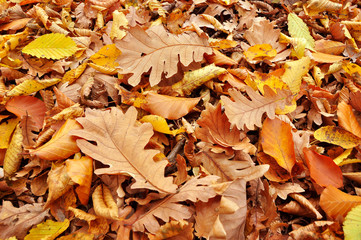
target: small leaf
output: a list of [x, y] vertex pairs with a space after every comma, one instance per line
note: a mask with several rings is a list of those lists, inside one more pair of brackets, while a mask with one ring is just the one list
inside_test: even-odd
[[290, 125], [284, 122], [277, 118], [273, 119], [268, 118], [263, 122], [263, 127], [261, 133], [261, 141], [262, 147], [265, 153], [273, 157], [281, 167], [285, 169], [291, 174], [292, 169], [296, 162], [296, 157], [295, 157], [293, 137], [291, 132], [292, 128]]
[[14, 132], [10, 143], [5, 155], [3, 169], [4, 167], [4, 175], [5, 177], [9, 177], [15, 173], [18, 169], [20, 165], [22, 157], [20, 153], [22, 152], [22, 142], [23, 140], [22, 131], [19, 125], [17, 125]]
[[347, 149], [352, 148], [358, 146], [361, 142], [361, 138], [360, 138], [345, 130], [339, 127], [331, 126], [327, 126], [317, 129], [314, 133], [314, 137], [318, 140], [324, 142], [326, 142], [340, 146]]
[[345, 237], [345, 240], [352, 240], [359, 239], [361, 235], [361, 205], [355, 207], [350, 211], [348, 213], [343, 224], [343, 229]]
[[38, 224], [35, 228], [32, 228], [29, 232], [29, 233], [25, 238], [24, 240], [45, 240], [43, 239], [49, 240], [53, 240], [68, 228], [70, 223], [68, 219], [65, 219], [64, 222], [55, 222], [51, 220], [47, 220], [46, 222]]
[[11, 135], [16, 127], [20, 119], [18, 118], [12, 118], [1, 124], [0, 125], [0, 149], [8, 148], [10, 143]]
[[321, 155], [314, 151], [304, 147], [303, 151], [306, 161], [306, 163], [310, 171], [310, 176], [315, 182], [321, 186], [326, 187], [330, 185], [335, 186], [333, 187], [339, 188], [343, 186], [343, 181], [342, 172], [340, 168], [334, 162], [330, 157], [325, 156]]
[[286, 62], [284, 66], [285, 72], [281, 78], [288, 86], [290, 90], [291, 90], [293, 94], [297, 94], [300, 90], [301, 82], [302, 82], [302, 78], [309, 70], [309, 66], [311, 61], [309, 57], [304, 57], [300, 59], [295, 61], [290, 61]]
[[185, 129], [181, 128], [173, 130], [170, 130], [170, 129], [167, 122], [166, 121], [163, 117], [155, 115], [147, 115], [138, 121], [143, 122], [148, 122], [152, 124], [153, 128], [155, 131], [167, 134], [170, 134], [174, 136], [180, 133], [185, 132]]
[[245, 51], [244, 54], [247, 60], [247, 61], [260, 60], [266, 59], [270, 59], [276, 56], [277, 54], [277, 52], [275, 48], [274, 50], [270, 44], [258, 44], [253, 46], [252, 46]]
[[46, 34], [41, 36], [24, 47], [22, 51], [23, 53], [40, 58], [55, 59], [59, 59], [73, 55], [78, 49], [76, 43], [69, 37], [63, 34], [57, 33], [52, 33], [50, 34]]
[[94, 191], [92, 197], [94, 208], [95, 213], [99, 216], [110, 219], [114, 219], [117, 220], [119, 216], [118, 213], [118, 208], [115, 202], [109, 189], [104, 185], [99, 185]]

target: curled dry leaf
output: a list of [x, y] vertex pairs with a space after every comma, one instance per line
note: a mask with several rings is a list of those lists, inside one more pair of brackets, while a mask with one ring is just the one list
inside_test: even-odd
[[118, 212], [118, 208], [115, 202], [109, 189], [104, 185], [99, 185], [94, 191], [92, 195], [93, 204], [95, 213], [99, 216], [106, 218], [113, 219], [117, 220], [119, 216]]
[[146, 102], [142, 108], [151, 113], [155, 115], [161, 116], [167, 119], [177, 119], [182, 117], [189, 113], [197, 104], [200, 100], [200, 98], [185, 98], [162, 95], [155, 93], [149, 92], [146, 96]]
[[68, 119], [56, 133], [51, 139], [50, 141], [38, 148], [30, 151], [31, 156], [37, 156], [42, 159], [49, 160], [57, 160], [64, 159], [80, 151], [76, 143], [76, 138], [70, 135], [69, 132], [76, 129], [81, 129], [81, 126], [73, 119]]
[[[72, 134], [85, 139], [77, 139], [77, 144], [82, 152], [106, 165], [110, 165], [110, 168], [99, 168], [95, 170], [95, 174], [127, 174], [134, 178], [137, 182], [131, 188], [148, 188], [163, 192], [174, 192], [177, 186], [173, 184], [171, 177], [164, 177], [164, 171], [167, 161], [163, 160], [156, 162], [153, 161], [153, 157], [159, 152], [155, 150], [146, 150], [144, 148], [153, 134], [152, 126], [148, 122], [139, 126], [135, 126], [137, 114], [137, 110], [132, 106], [125, 114], [119, 108], [111, 108], [110, 111], [103, 111], [87, 110], [85, 117], [77, 119], [84, 129], [73, 131]], [[96, 142], [96, 146], [88, 141]]]
[[121, 40], [114, 43], [122, 53], [118, 61], [122, 69], [122, 73], [132, 73], [133, 75], [128, 79], [128, 83], [133, 86], [135, 86], [139, 83], [143, 73], [150, 71], [149, 81], [151, 86], [158, 84], [161, 80], [161, 77], [164, 72], [167, 78], [171, 77], [177, 73], [177, 64], [179, 60], [183, 66], [187, 66], [193, 62], [199, 62], [202, 60], [205, 53], [209, 55], [212, 53], [212, 48], [210, 47], [206, 38], [200, 37], [194, 32], [185, 33], [178, 35], [167, 33], [163, 25], [155, 25], [145, 31], [139, 26], [130, 28], [127, 35]]

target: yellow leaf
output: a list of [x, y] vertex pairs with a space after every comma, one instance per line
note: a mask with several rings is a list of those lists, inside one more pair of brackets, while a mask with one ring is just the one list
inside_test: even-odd
[[343, 224], [343, 229], [345, 237], [345, 240], [352, 240], [359, 239], [361, 235], [361, 205], [360, 205], [351, 209], [348, 213]]
[[275, 48], [274, 50], [270, 44], [257, 44], [253, 46], [252, 46], [245, 51], [244, 54], [247, 60], [250, 61], [257, 60], [270, 59], [276, 56], [277, 54], [277, 52]]
[[227, 70], [223, 68], [215, 66], [214, 64], [211, 64], [199, 69], [194, 71], [186, 72], [182, 81], [176, 83], [172, 85], [172, 89], [182, 95], [190, 95], [192, 91], [196, 88], [200, 86], [204, 83], [226, 72], [227, 72]]
[[4, 175], [5, 177], [9, 177], [15, 173], [18, 169], [20, 165], [22, 157], [20, 153], [22, 152], [22, 144], [23, 138], [22, 131], [20, 127], [20, 125], [17, 125], [10, 143], [5, 155], [3, 167], [4, 171]]
[[61, 79], [55, 78], [54, 79], [40, 80], [27, 80], [14, 87], [14, 88], [7, 92], [6, 95], [7, 97], [11, 97], [24, 95], [28, 95], [35, 92], [48, 87], [54, 85], [60, 81], [61, 81]]
[[19, 118], [14, 118], [6, 121], [1, 124], [0, 125], [0, 149], [4, 148], [8, 148], [10, 140], [11, 135], [16, 127], [19, 121]]
[[340, 146], [347, 149], [352, 148], [357, 146], [361, 143], [361, 139], [357, 137], [351, 133], [339, 127], [331, 126], [326, 126], [318, 129], [314, 132], [314, 137], [318, 140], [323, 142], [327, 142], [332, 144]]
[[94, 191], [92, 197], [94, 209], [95, 213], [99, 216], [106, 218], [113, 219], [117, 220], [119, 216], [118, 213], [118, 208], [115, 202], [109, 189], [104, 185], [99, 185]]
[[[257, 85], [258, 90], [263, 94], [264, 94], [264, 86], [266, 85], [270, 87], [274, 92], [278, 92], [278, 90], [283, 89], [288, 89], [288, 87], [286, 83], [281, 80], [277, 74], [278, 71], [277, 70], [276, 71], [268, 74], [257, 72], [254, 73], [255, 77], [254, 80]], [[282, 71], [279, 71], [281, 73], [282, 75]]]
[[353, 149], [353, 148], [349, 149], [348, 149], [344, 151], [344, 152], [334, 159], [332, 160], [338, 165], [339, 165], [349, 156]]
[[315, 45], [315, 41], [311, 35], [309, 31], [308, 27], [303, 21], [303, 20], [293, 13], [288, 14], [288, 30], [292, 38], [302, 38], [306, 40], [305, 48], [307, 48], [311, 50], [314, 50]]
[[11, 50], [15, 49], [18, 45], [20, 43], [27, 38], [27, 37], [29, 33], [28, 29], [23, 30], [25, 31], [15, 34], [5, 35], [1, 35], [0, 38], [0, 59], [1, 59], [7, 56], [10, 50]]
[[121, 51], [114, 45], [116, 44], [109, 44], [111, 45], [106, 45], [102, 47], [99, 51], [90, 57], [89, 60], [93, 62], [95, 64], [104, 67], [112, 69], [114, 69], [119, 65], [116, 61], [117, 58], [121, 55]]
[[305, 7], [307, 10], [309, 16], [313, 16], [317, 15], [321, 12], [327, 11], [331, 12], [335, 12], [339, 11], [342, 7], [342, 4], [328, 0], [309, 0], [305, 6]]
[[86, 62], [84, 62], [84, 63], [78, 66], [77, 68], [73, 69], [70, 70], [65, 73], [62, 79], [62, 82], [68, 82], [70, 84], [74, 82], [75, 80], [79, 78], [86, 68], [88, 63]]
[[38, 224], [35, 228], [32, 228], [29, 232], [29, 234], [23, 239], [28, 240], [53, 240], [68, 228], [70, 223], [68, 219], [65, 219], [64, 222], [55, 222], [51, 220], [47, 220], [46, 222]]
[[359, 65], [352, 63], [348, 62], [342, 65], [342, 69], [346, 72], [351, 76], [353, 76], [357, 74], [357, 75], [361, 76], [361, 67]]
[[28, 54], [40, 58], [55, 59], [55, 60], [70, 56], [74, 54], [78, 49], [76, 43], [69, 37], [63, 34], [59, 33], [52, 33], [50, 34], [46, 34], [41, 36], [27, 45], [23, 48], [22, 53]]
[[113, 17], [113, 21], [110, 34], [109, 35], [112, 40], [114, 40], [114, 38], [121, 40], [126, 34], [126, 32], [125, 30], [121, 30], [120, 27], [124, 27], [124, 28], [128, 27], [128, 21], [125, 16], [123, 12], [118, 12], [120, 11], [116, 10], [112, 13]]
[[211, 46], [216, 49], [219, 50], [223, 49], [232, 48], [236, 47], [239, 43], [236, 41], [231, 40], [227, 39], [215, 39], [209, 38], [209, 42], [210, 46]]
[[304, 57], [300, 59], [295, 61], [290, 61], [286, 62], [284, 66], [285, 72], [281, 78], [288, 86], [290, 90], [291, 90], [293, 94], [297, 94], [300, 90], [301, 83], [302, 81], [302, 77], [309, 71], [310, 59], [309, 57]]
[[174, 136], [180, 133], [185, 132], [185, 129], [181, 128], [174, 130], [170, 130], [170, 129], [167, 122], [166, 122], [165, 118], [162, 117], [157, 115], [147, 115], [140, 119], [140, 122], [148, 122], [152, 124], [154, 130], [162, 133], [169, 134], [173, 135]]
[[58, 240], [92, 240], [94, 239], [94, 235], [92, 234], [90, 234], [82, 232], [76, 232], [65, 236], [63, 236], [57, 239]]

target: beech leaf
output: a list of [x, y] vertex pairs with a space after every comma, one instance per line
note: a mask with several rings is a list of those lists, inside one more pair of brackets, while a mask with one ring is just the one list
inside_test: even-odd
[[360, 138], [361, 138], [361, 127], [358, 122], [355, 115], [352, 110], [352, 107], [343, 101], [338, 104], [337, 114], [339, 123], [339, 125], [342, 127], [346, 130], [353, 133], [355, 135]]
[[200, 37], [194, 32], [185, 33], [178, 35], [168, 33], [165, 29], [162, 24], [151, 27], [145, 31], [139, 26], [130, 28], [127, 35], [121, 40], [114, 43], [122, 53], [118, 61], [123, 71], [122, 73], [134, 73], [128, 80], [128, 83], [133, 86], [136, 86], [140, 81], [142, 74], [150, 71], [149, 81], [151, 86], [158, 84], [162, 78], [162, 74], [165, 73], [165, 77], [170, 78], [178, 72], [177, 66], [178, 60], [183, 66], [187, 66], [193, 62], [199, 62], [203, 60], [203, 54], [212, 54], [212, 48], [210, 47], [206, 38]]
[[324, 142], [326, 142], [340, 146], [347, 149], [352, 148], [360, 144], [361, 142], [361, 138], [360, 138], [345, 130], [339, 127], [331, 126], [327, 126], [317, 129], [314, 133], [314, 137], [318, 140]]
[[291, 36], [291, 37], [296, 38], [302, 38], [306, 40], [306, 48], [313, 50], [315, 45], [315, 41], [311, 35], [307, 25], [304, 23], [302, 19], [298, 17], [295, 13], [289, 13], [288, 16], [288, 29]]
[[350, 211], [348, 213], [343, 224], [343, 229], [345, 237], [345, 240], [351, 240], [358, 239], [361, 235], [361, 205], [355, 207]]
[[20, 153], [22, 152], [22, 147], [23, 137], [21, 129], [19, 125], [17, 125], [14, 132], [4, 158], [3, 169], [4, 167], [4, 176], [8, 178], [16, 172], [20, 166], [22, 157]]
[[39, 224], [35, 227], [30, 230], [29, 233], [24, 239], [25, 240], [43, 239], [45, 238], [48, 240], [52, 240], [54, 239], [63, 232], [69, 227], [70, 222], [67, 218], [62, 222], [55, 222], [51, 220], [47, 220], [46, 222]]
[[[157, 190], [163, 192], [174, 192], [177, 186], [173, 184], [171, 177], [164, 177], [164, 169], [167, 164], [165, 160], [154, 162], [153, 157], [159, 152], [155, 150], [145, 150], [144, 148], [153, 134], [151, 123], [145, 123], [139, 126], [135, 126], [136, 121], [137, 111], [133, 106], [124, 114], [119, 108], [111, 108], [110, 111], [102, 111], [88, 110], [85, 117], [76, 119], [85, 129], [73, 131], [72, 134], [85, 139], [77, 139], [77, 144], [82, 152], [106, 165], [110, 166], [110, 168], [99, 168], [95, 170], [95, 174], [126, 174], [131, 176], [137, 181], [131, 188], [147, 188]], [[89, 142], [87, 141], [94, 141], [96, 145]]]

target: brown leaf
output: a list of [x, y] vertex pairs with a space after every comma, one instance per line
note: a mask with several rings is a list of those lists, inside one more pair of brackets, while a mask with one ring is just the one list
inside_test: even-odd
[[44, 204], [42, 203], [26, 204], [18, 208], [14, 207], [10, 201], [3, 201], [1, 210], [0, 215], [0, 239], [6, 239], [15, 236], [20, 239], [24, 238], [28, 230], [33, 226], [42, 222], [45, 218], [45, 217], [49, 216], [48, 211], [43, 209]]
[[[150, 123], [145, 123], [139, 126], [135, 126], [137, 113], [135, 108], [131, 107], [125, 114], [117, 108], [111, 108], [110, 111], [104, 111], [88, 110], [85, 117], [77, 119], [84, 129], [73, 131], [72, 134], [85, 139], [77, 139], [77, 144], [82, 152], [106, 165], [110, 165], [110, 168], [99, 168], [95, 170], [95, 174], [126, 174], [132, 176], [137, 182], [131, 186], [133, 189], [138, 188], [145, 188], [152, 189], [163, 192], [174, 192], [177, 186], [172, 183], [172, 178], [168, 177], [164, 178], [164, 169], [168, 162], [163, 160], [156, 162], [153, 161], [153, 157], [157, 154], [157, 150], [145, 150], [144, 148], [153, 134], [152, 127]], [[95, 141], [97, 145], [93, 144], [87, 141]]]
[[23, 139], [23, 144], [25, 148], [29, 148], [35, 145], [35, 140], [37, 137], [37, 136], [34, 132], [40, 131], [33, 119], [30, 115], [23, 115], [20, 121], [20, 127], [22, 131]]
[[167, 119], [177, 119], [182, 117], [189, 113], [197, 104], [201, 98], [185, 98], [162, 95], [156, 93], [148, 92], [146, 98], [146, 104], [142, 108], [148, 111], [152, 114], [161, 116]]
[[120, 55], [119, 62], [120, 66], [123, 70], [123, 73], [134, 73], [128, 80], [129, 84], [135, 87], [140, 81], [142, 74], [150, 71], [149, 81], [151, 86], [158, 84], [162, 80], [162, 75], [165, 71], [165, 77], [169, 78], [177, 73], [177, 64], [179, 60], [183, 66], [187, 66], [193, 62], [200, 62], [203, 58], [203, 54], [211, 54], [213, 49], [209, 46], [206, 38], [198, 37], [196, 33], [191, 32], [178, 35], [167, 33], [162, 24], [153, 26], [145, 31], [139, 27], [133, 27], [128, 30], [128, 34], [120, 41], [115, 42], [117, 48], [121, 50], [122, 54]]
[[251, 130], [255, 129], [254, 125], [260, 127], [262, 126], [262, 117], [265, 112], [270, 119], [273, 119], [275, 116], [275, 112], [277, 107], [282, 109], [285, 104], [288, 97], [290, 96], [288, 91], [280, 91], [275, 93], [267, 86], [264, 87], [265, 94], [262, 96], [256, 92], [250, 87], [246, 87], [247, 93], [251, 99], [250, 101], [238, 91], [234, 90], [229, 91], [230, 96], [235, 100], [233, 101], [225, 96], [221, 96], [221, 99], [224, 103], [225, 108], [225, 112], [228, 118], [232, 125], [236, 125], [238, 129], [243, 129], [246, 127]]
[[250, 144], [248, 138], [245, 133], [241, 132], [236, 128], [231, 126], [226, 115], [222, 112], [221, 108], [221, 104], [214, 106], [210, 104], [206, 104], [206, 110], [202, 111], [201, 116], [197, 121], [199, 125], [195, 132], [198, 139], [200, 139], [205, 142], [208, 142], [213, 144], [217, 144], [223, 147], [232, 147], [233, 149], [242, 150], [247, 153], [254, 154], [256, 150], [254, 145]]

